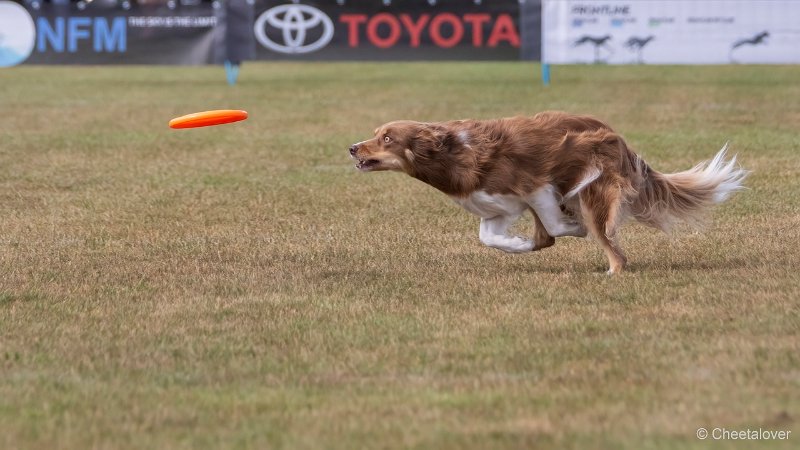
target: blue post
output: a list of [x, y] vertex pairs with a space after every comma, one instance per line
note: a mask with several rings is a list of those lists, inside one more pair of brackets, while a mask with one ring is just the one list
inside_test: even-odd
[[549, 86], [550, 82], [550, 65], [546, 63], [542, 63], [541, 65], [542, 71], [542, 77], [543, 85], [545, 86]]
[[235, 64], [228, 60], [226, 60], [224, 64], [225, 67], [227, 80], [229, 85], [235, 85], [238, 77], [239, 71], [239, 65]]

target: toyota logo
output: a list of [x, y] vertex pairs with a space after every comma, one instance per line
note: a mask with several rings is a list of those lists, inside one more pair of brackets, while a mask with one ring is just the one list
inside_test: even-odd
[[[320, 10], [311, 6], [299, 4], [287, 4], [274, 7], [261, 14], [255, 22], [254, 29], [256, 37], [261, 44], [273, 51], [289, 54], [297, 54], [314, 52], [326, 46], [332, 39], [334, 32], [334, 25], [330, 18]], [[268, 26], [281, 32], [282, 44], [269, 37], [267, 30]], [[312, 34], [317, 37], [315, 41], [306, 43]]]

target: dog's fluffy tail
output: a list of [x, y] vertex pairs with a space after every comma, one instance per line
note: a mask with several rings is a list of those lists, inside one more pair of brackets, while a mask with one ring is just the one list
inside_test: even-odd
[[643, 160], [638, 160], [643, 181], [630, 206], [631, 213], [639, 221], [645, 224], [668, 232], [676, 223], [681, 222], [693, 225], [701, 223], [707, 212], [715, 205], [724, 201], [733, 193], [744, 188], [742, 182], [749, 173], [737, 164], [736, 156], [726, 161], [727, 144], [727, 142], [711, 161], [703, 162], [688, 170], [671, 174], [663, 174], [651, 169]]

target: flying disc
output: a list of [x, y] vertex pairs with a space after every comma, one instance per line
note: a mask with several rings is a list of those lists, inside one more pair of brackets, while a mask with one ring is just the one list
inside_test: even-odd
[[247, 119], [248, 113], [242, 110], [210, 110], [186, 115], [172, 119], [169, 123], [169, 127], [174, 129], [193, 128], [217, 125], [235, 122]]

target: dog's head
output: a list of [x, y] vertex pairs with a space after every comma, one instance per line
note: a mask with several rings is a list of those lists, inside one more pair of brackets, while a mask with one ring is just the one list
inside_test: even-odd
[[389, 170], [402, 171], [413, 176], [420, 163], [428, 161], [437, 153], [451, 145], [452, 136], [448, 129], [432, 124], [410, 121], [396, 121], [384, 124], [376, 129], [373, 138], [352, 145], [349, 150], [351, 157], [357, 161], [356, 168], [362, 171], [374, 171]]
[[413, 140], [418, 131], [424, 125], [418, 122], [406, 121], [397, 121], [384, 124], [375, 130], [373, 138], [354, 144], [349, 149], [351, 157], [357, 161], [356, 168], [362, 171], [370, 171], [393, 170], [410, 173], [413, 162], [412, 150]]
[[356, 167], [362, 171], [396, 170], [401, 171], [430, 185], [450, 195], [457, 195], [474, 190], [480, 180], [475, 154], [468, 145], [469, 133], [460, 128], [460, 122], [442, 123], [426, 123], [407, 121], [398, 121], [385, 124], [375, 130], [375, 136], [371, 139], [357, 143], [350, 147], [350, 154], [357, 162]]

